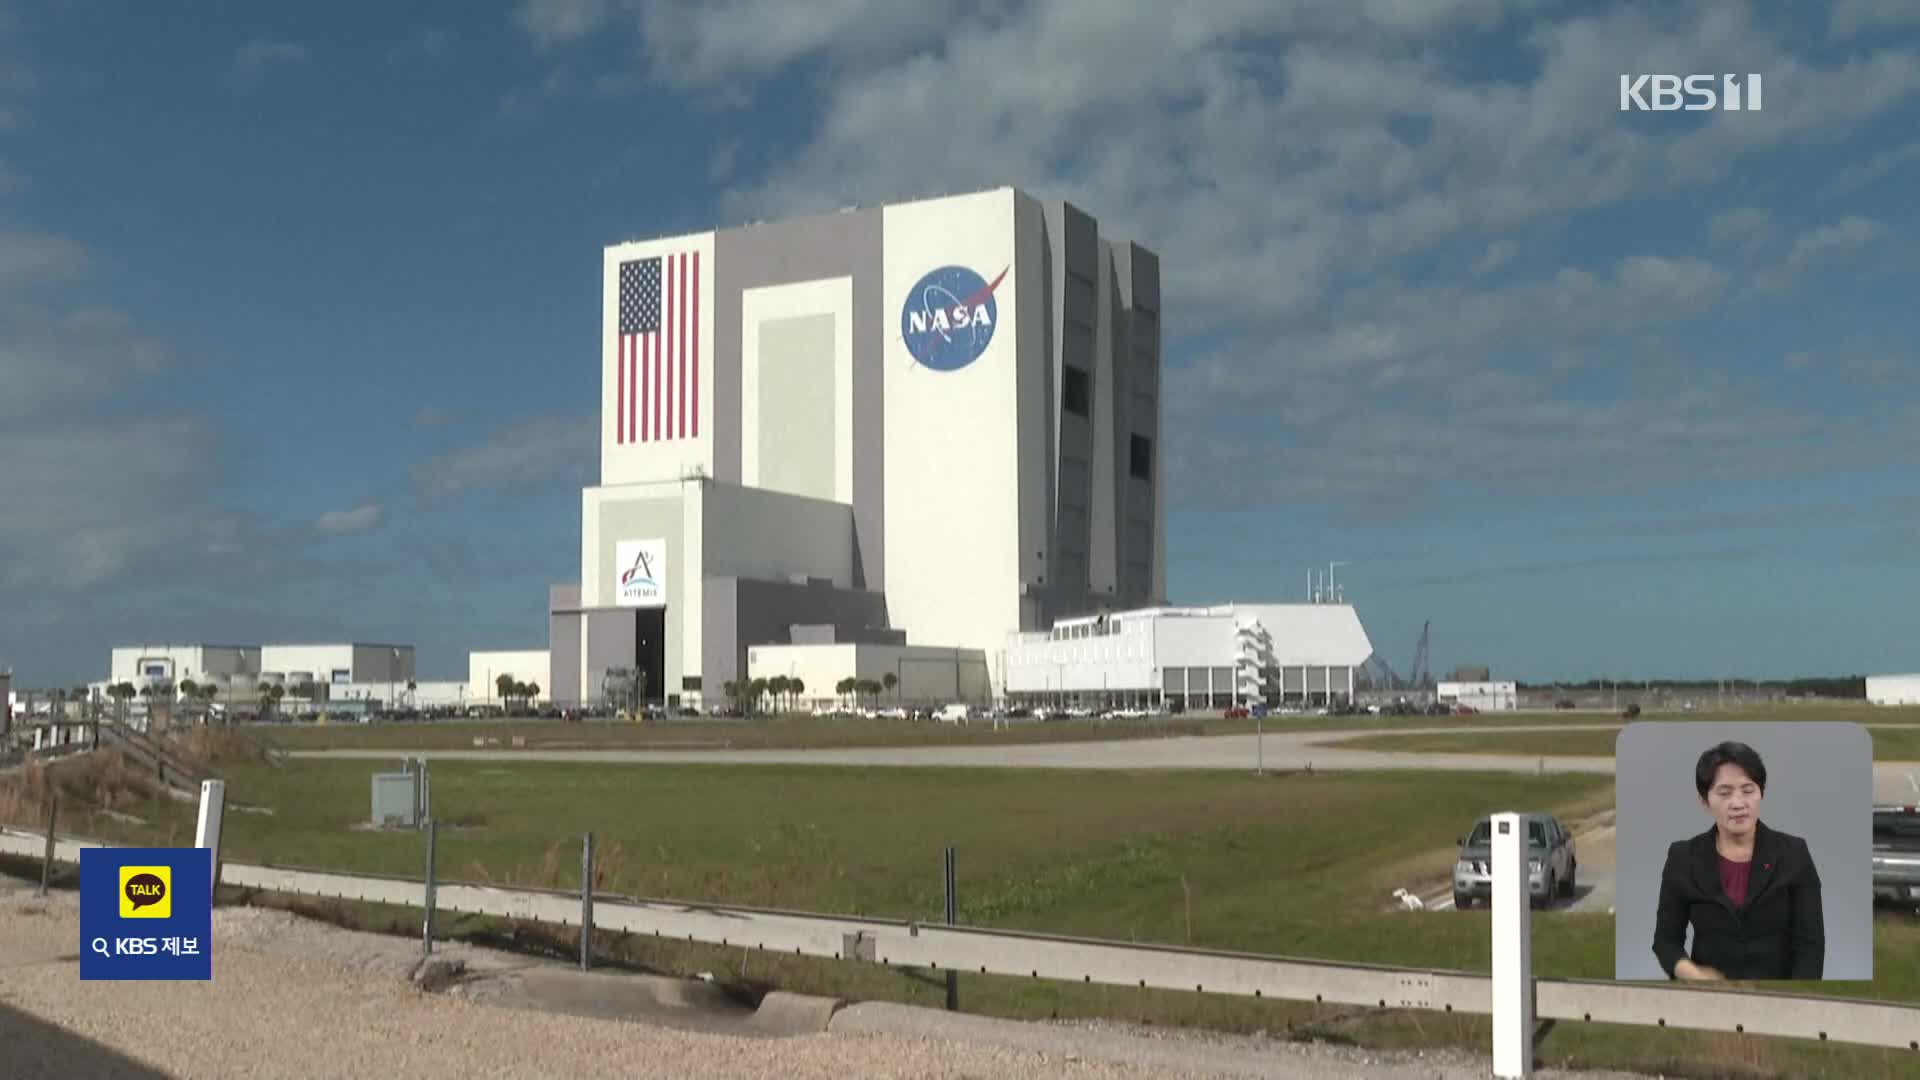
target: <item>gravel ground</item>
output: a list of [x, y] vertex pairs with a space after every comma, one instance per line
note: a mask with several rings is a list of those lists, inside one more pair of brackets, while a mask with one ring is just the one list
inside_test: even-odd
[[[417, 1078], [634, 1077], [928, 1078], [1233, 1076], [1339, 1080], [1485, 1077], [1488, 1061], [1466, 1053], [1399, 1055], [1199, 1033], [1173, 1033], [1114, 1024], [1026, 1024], [887, 1005], [855, 1005], [836, 1016], [830, 1033], [758, 1039], [480, 1004], [456, 994], [424, 994], [407, 980], [419, 962], [417, 945], [403, 939], [351, 932], [267, 909], [223, 908], [215, 913], [215, 978], [209, 983], [80, 983], [77, 897], [68, 892], [37, 900], [26, 885], [0, 879], [0, 1036], [6, 1077], [353, 1077], [380, 1074]], [[469, 973], [493, 978], [553, 962], [459, 945], [442, 945], [434, 954], [464, 962]], [[1578, 1074], [1596, 1080], [1624, 1074]]]
[[222, 910], [215, 922], [215, 978], [209, 983], [82, 983], [77, 979], [78, 907], [71, 894], [40, 903], [17, 890], [0, 902], [0, 1044], [8, 1047], [3, 1071], [7, 1077], [356, 1077], [386, 1075], [454, 1080], [542, 1077], [898, 1077], [981, 1078], [1027, 1076], [1142, 1078], [1172, 1074], [1105, 1063], [1069, 1062], [1042, 1053], [898, 1035], [819, 1035], [773, 1040], [704, 1035], [637, 1024], [489, 1007], [452, 996], [423, 994], [402, 978], [412, 964], [356, 935], [281, 920], [270, 912]]

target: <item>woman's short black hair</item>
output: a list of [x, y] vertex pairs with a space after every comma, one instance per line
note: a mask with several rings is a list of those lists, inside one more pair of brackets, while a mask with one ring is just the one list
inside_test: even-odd
[[1725, 741], [1706, 750], [1699, 758], [1695, 769], [1696, 787], [1699, 795], [1704, 801], [1721, 766], [1731, 764], [1741, 769], [1759, 788], [1764, 796], [1767, 780], [1767, 771], [1762, 759], [1752, 747], [1741, 742]]

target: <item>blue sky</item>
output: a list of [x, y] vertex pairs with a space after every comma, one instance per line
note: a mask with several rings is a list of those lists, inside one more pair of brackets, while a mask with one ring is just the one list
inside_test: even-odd
[[[1208, 4], [1170, 23], [1164, 4], [1125, 0], [1029, 4], [623, 0], [310, 6], [0, 3], [0, 661], [29, 685], [99, 676], [113, 641], [395, 640], [416, 642], [426, 675], [461, 673], [466, 649], [544, 646], [546, 585], [577, 575], [580, 485], [594, 480], [599, 249], [611, 241], [1007, 183], [1073, 201], [1162, 254], [1165, 280], [1172, 600], [1298, 598], [1310, 567], [1334, 560], [1380, 651], [1404, 674], [1423, 621], [1433, 620], [1435, 667], [1483, 663], [1510, 677], [1784, 675], [1920, 669], [1920, 363], [1912, 305], [1920, 150], [1920, 7], [1901, 0], [1687, 5], [1458, 0]], [[1620, 113], [1620, 72], [1761, 72], [1764, 113]]]

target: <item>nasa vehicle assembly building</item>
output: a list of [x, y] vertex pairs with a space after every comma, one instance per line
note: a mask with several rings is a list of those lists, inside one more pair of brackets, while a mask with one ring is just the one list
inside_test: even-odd
[[[809, 697], [830, 698], [839, 678], [895, 676], [902, 701], [983, 700], [1007, 696], [1009, 646], [1064, 619], [1166, 604], [1166, 494], [1161, 475], [1161, 307], [1158, 257], [1132, 242], [1102, 236], [1095, 219], [1074, 207], [1004, 189], [611, 246], [604, 251], [600, 483], [583, 491], [580, 581], [551, 589], [549, 690], [558, 704], [601, 700], [608, 671], [633, 668], [649, 701], [712, 706], [728, 681], [804, 672]], [[1232, 632], [1220, 634], [1221, 667], [1244, 649]], [[1363, 663], [1371, 647], [1350, 658], [1315, 656], [1321, 665]]]

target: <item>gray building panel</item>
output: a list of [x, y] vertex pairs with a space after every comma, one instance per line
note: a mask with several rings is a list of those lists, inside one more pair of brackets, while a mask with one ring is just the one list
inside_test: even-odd
[[[1116, 551], [1118, 602], [1123, 606], [1141, 606], [1159, 601], [1164, 593], [1164, 526], [1160, 518], [1164, 511], [1161, 475], [1159, 277], [1157, 256], [1134, 243], [1115, 240], [1111, 246], [1116, 306], [1113, 315], [1117, 330], [1113, 358], [1116, 371], [1115, 415]], [[1145, 477], [1135, 475], [1135, 438], [1146, 440]]]
[[708, 604], [703, 614], [706, 630], [703, 636], [703, 682], [712, 698], [726, 682], [744, 677], [749, 646], [792, 643], [794, 626], [831, 626], [847, 640], [861, 640], [868, 628], [885, 627], [886, 611], [883, 595], [875, 591], [839, 589], [821, 581], [803, 584], [722, 577], [709, 580], [703, 594]]
[[[583, 614], [587, 627], [587, 654], [585, 697], [589, 700], [601, 700], [603, 682], [608, 669], [634, 668], [637, 649], [637, 631], [636, 610], [628, 608], [590, 610]], [[649, 695], [657, 693], [657, 688], [648, 688]]]
[[1105, 349], [1110, 337], [1102, 329], [1100, 297], [1101, 246], [1095, 219], [1068, 202], [1054, 201], [1044, 204], [1048, 277], [1044, 310], [1049, 331], [1048, 353], [1054, 390], [1048, 411], [1052, 426], [1051, 568], [1049, 577], [1047, 621], [1089, 610], [1096, 557], [1092, 532], [1101, 502], [1093, 492], [1100, 453], [1095, 442], [1102, 434], [1101, 405], [1112, 393]]
[[852, 644], [887, 645], [903, 646], [907, 644], [904, 630], [870, 626], [854, 628], [837, 626], [830, 624], [813, 625], [796, 625], [790, 628], [790, 642], [797, 645]]
[[582, 704], [584, 699], [580, 691], [580, 659], [582, 616], [578, 613], [551, 612], [549, 618], [549, 638], [550, 678], [553, 685], [549, 689], [550, 700], [563, 707], [573, 707]]
[[742, 474], [742, 292], [747, 289], [845, 276], [852, 278], [853, 449], [856, 582], [875, 589], [884, 583], [884, 338], [863, 329], [886, 325], [882, 213], [878, 207], [720, 231], [715, 234], [713, 420], [715, 478], [739, 484]]

